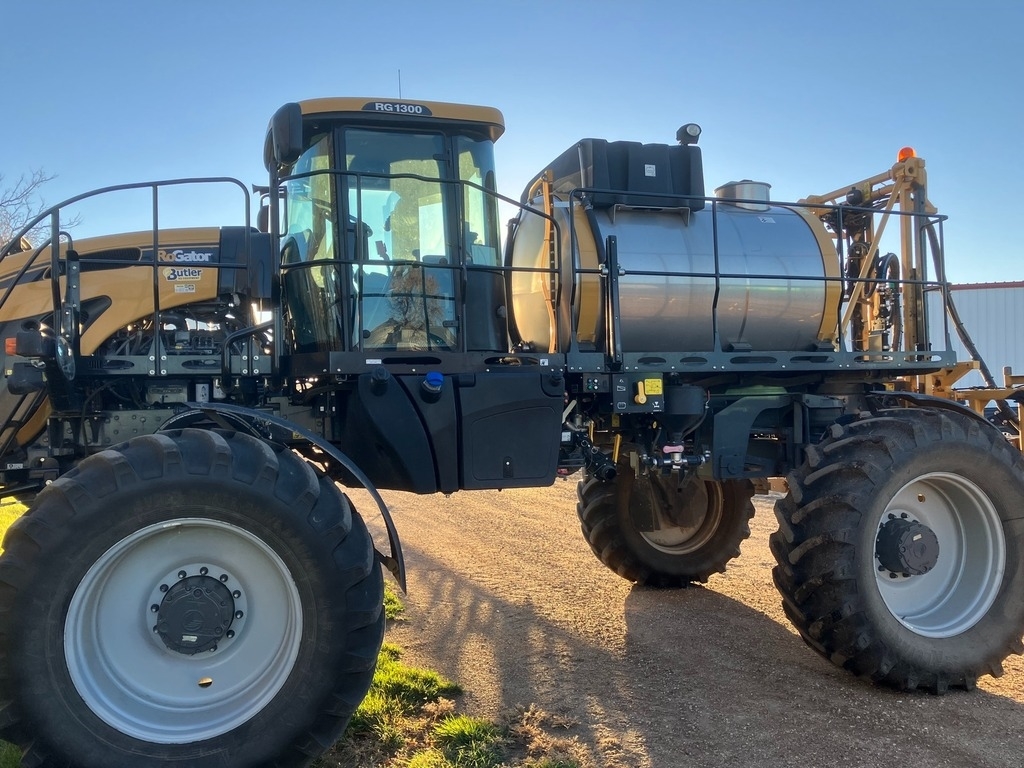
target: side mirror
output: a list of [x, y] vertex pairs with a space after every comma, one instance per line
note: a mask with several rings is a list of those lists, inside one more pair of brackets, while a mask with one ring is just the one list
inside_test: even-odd
[[287, 103], [278, 109], [272, 117], [270, 128], [270, 143], [272, 147], [273, 159], [278, 166], [290, 165], [298, 159], [303, 149], [302, 144], [303, 132], [301, 107], [296, 103]]

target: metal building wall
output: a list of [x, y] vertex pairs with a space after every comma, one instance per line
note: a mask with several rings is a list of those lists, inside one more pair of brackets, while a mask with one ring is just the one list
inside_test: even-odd
[[[966, 328], [994, 377], [997, 386], [1002, 386], [1002, 371], [1004, 366], [1011, 366], [1015, 373], [1024, 373], [1024, 282], [1008, 283], [985, 283], [952, 285], [951, 290], [953, 301]], [[930, 335], [937, 346], [942, 346], [944, 313], [941, 306], [941, 297], [930, 293], [928, 304]], [[984, 386], [980, 372], [974, 371], [957, 383], [957, 388]], [[958, 360], [970, 359], [951, 324], [952, 348], [956, 351]]]

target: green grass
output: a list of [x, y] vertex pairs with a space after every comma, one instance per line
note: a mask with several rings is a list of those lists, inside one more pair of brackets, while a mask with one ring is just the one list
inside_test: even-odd
[[401, 720], [415, 713], [426, 704], [462, 692], [459, 686], [435, 672], [406, 665], [400, 661], [402, 651], [396, 646], [386, 643], [382, 647], [369, 693], [354, 715], [349, 727], [349, 735], [372, 733], [376, 735], [389, 734]]
[[21, 753], [14, 745], [0, 741], [0, 768], [19, 768]]
[[[10, 499], [4, 499], [0, 504], [0, 552], [3, 552], [2, 543], [3, 535], [11, 524], [24, 512], [25, 508], [22, 504], [17, 503]], [[0, 768], [4, 768], [4, 764], [0, 763]]]
[[384, 608], [386, 619], [390, 621], [405, 621], [404, 613], [405, 607], [397, 593], [394, 590], [390, 582], [386, 582], [384, 592]]
[[[466, 715], [449, 715], [434, 725], [430, 731], [425, 747], [415, 752], [407, 761], [407, 768], [502, 768], [510, 765], [519, 768], [580, 768], [580, 762], [567, 757], [550, 757], [526, 758], [524, 762], [507, 762], [509, 747], [525, 747], [526, 743], [512, 732], [516, 729], [503, 729], [489, 721]], [[558, 746], [552, 743], [551, 748], [557, 752]]]
[[407, 666], [401, 661], [402, 651], [394, 645], [384, 644], [370, 692], [355, 713], [344, 740], [315, 765], [321, 768], [368, 765], [411, 768], [581, 768], [581, 763], [569, 753], [575, 753], [579, 743], [574, 739], [551, 734], [567, 726], [533, 707], [508, 724], [500, 726], [487, 720], [455, 712], [455, 702], [445, 697], [459, 692], [459, 687], [434, 672]]
[[432, 708], [446, 710], [450, 705], [446, 697], [461, 693], [461, 687], [436, 672], [407, 665], [401, 661], [402, 650], [393, 644], [383, 643], [369, 692], [352, 717], [343, 740], [328, 755], [313, 763], [321, 768], [342, 764], [347, 765], [381, 765], [418, 740], [418, 731], [424, 726], [424, 713]]
[[[7, 529], [24, 511], [25, 507], [8, 499], [4, 499], [0, 504], [0, 552], [3, 551], [2, 542], [3, 536]], [[19, 768], [21, 753], [14, 745], [0, 741], [0, 768]]]
[[436, 747], [451, 764], [460, 768], [493, 768], [502, 762], [503, 754], [503, 735], [496, 725], [488, 721], [466, 715], [455, 715], [442, 721], [433, 727], [432, 736]]

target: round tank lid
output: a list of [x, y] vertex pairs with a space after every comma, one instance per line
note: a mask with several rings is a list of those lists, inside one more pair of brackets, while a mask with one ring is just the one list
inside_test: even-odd
[[739, 200], [748, 202], [737, 202], [733, 204], [738, 207], [753, 210], [765, 210], [770, 199], [769, 191], [771, 187], [769, 183], [746, 179], [739, 181], [731, 181], [718, 187], [714, 191], [717, 198], [729, 201]]
[[[769, 197], [769, 191], [772, 185], [766, 182], [756, 181], [746, 179], [739, 181], [730, 181], [714, 189], [716, 197], [750, 198], [768, 201]], [[751, 192], [751, 194], [733, 194], [737, 191]]]

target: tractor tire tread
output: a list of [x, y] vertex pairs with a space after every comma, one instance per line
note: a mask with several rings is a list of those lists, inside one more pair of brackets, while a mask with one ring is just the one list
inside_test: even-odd
[[[134, 493], [155, 479], [215, 476], [228, 486], [249, 487], [251, 493], [270, 495], [294, 511], [295, 521], [303, 521], [309, 530], [305, 535], [329, 550], [336, 569], [330, 574], [332, 595], [346, 618], [345, 643], [335, 654], [337, 663], [324, 672], [332, 676], [330, 692], [318, 702], [316, 715], [292, 733], [291, 740], [277, 755], [246, 758], [245, 765], [304, 766], [339, 737], [370, 683], [384, 631], [383, 582], [367, 527], [331, 481], [285, 447], [226, 430], [182, 429], [140, 437], [88, 457], [37, 496], [33, 508], [10, 526], [4, 540], [5, 553], [0, 561], [0, 617], [16, 616], [18, 605], [30, 601], [33, 574], [45, 565], [46, 554], [68, 544], [69, 526], [79, 518], [93, 525], [104, 500], [116, 494]], [[0, 737], [23, 748], [22, 765], [40, 768], [89, 768], [106, 763], [96, 750], [74, 754], [54, 746], [36, 734], [17, 704], [19, 695], [11, 671], [17, 646], [5, 620], [0, 631]], [[228, 752], [181, 760], [160, 744], [155, 744], [139, 765], [215, 766], [238, 747], [227, 745]], [[217, 740], [228, 743], [237, 735], [232, 731]]]
[[[949, 439], [972, 442], [979, 447], [992, 451], [1001, 461], [1019, 471], [1023, 464], [1007, 445], [1004, 451], [988, 431], [976, 427], [969, 416], [936, 410], [903, 408], [866, 415], [849, 423], [833, 425], [823, 442], [808, 449], [806, 461], [787, 476], [791, 492], [774, 506], [779, 528], [770, 538], [769, 545], [776, 562], [772, 578], [781, 595], [784, 612], [806, 642], [825, 657], [860, 676], [906, 691], [922, 688], [938, 695], [953, 687], [972, 688], [978, 676], [1001, 669], [1000, 658], [1024, 650], [1019, 637], [1010, 638], [1002, 655], [983, 659], [969, 669], [933, 671], [904, 660], [880, 638], [857, 592], [856, 536], [862, 522], [861, 511], [902, 454], [912, 454], [922, 446]], [[839, 478], [846, 493], [841, 499], [835, 489]]]

